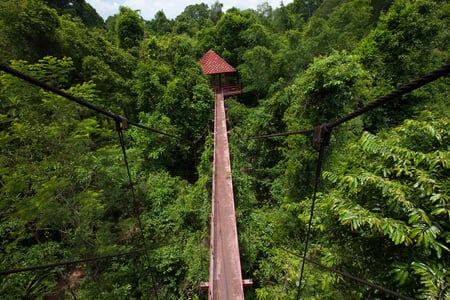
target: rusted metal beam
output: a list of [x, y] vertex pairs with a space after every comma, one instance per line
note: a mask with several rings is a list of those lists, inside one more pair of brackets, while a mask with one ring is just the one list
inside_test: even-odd
[[244, 289], [246, 287], [251, 287], [253, 286], [253, 282], [252, 279], [244, 279], [243, 281], [243, 285]]

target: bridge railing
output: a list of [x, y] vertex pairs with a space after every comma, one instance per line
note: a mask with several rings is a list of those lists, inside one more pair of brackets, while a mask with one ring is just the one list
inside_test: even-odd
[[221, 92], [225, 97], [228, 96], [240, 94], [242, 93], [241, 85], [239, 84], [235, 84], [237, 85], [219, 86], [210, 86], [214, 93], [219, 93]]

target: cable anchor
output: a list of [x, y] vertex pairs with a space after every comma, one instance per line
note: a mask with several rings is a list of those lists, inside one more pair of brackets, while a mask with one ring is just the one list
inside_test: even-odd
[[322, 145], [326, 146], [330, 145], [331, 132], [331, 128], [328, 127], [328, 123], [322, 123], [322, 124], [315, 127], [314, 126], [313, 144], [316, 145]]
[[116, 129], [117, 131], [126, 130], [128, 129], [128, 119], [122, 116], [118, 115], [116, 115], [115, 119], [116, 125]]

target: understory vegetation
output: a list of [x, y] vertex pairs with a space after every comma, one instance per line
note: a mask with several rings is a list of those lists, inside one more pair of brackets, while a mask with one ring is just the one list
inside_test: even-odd
[[[226, 100], [231, 161], [243, 278], [253, 278], [254, 286], [245, 290], [246, 299], [394, 299], [388, 294], [306, 262], [302, 283], [299, 279], [315, 183], [318, 147], [313, 145], [311, 135], [294, 135], [266, 138], [251, 138], [257, 136], [306, 129], [340, 118], [450, 61], [450, 3], [437, 0], [296, 0], [273, 9], [267, 2], [247, 11], [233, 8], [223, 12], [221, 3], [188, 5], [176, 19], [168, 19], [162, 10], [150, 20], [144, 20], [137, 11], [124, 7], [104, 21], [85, 0], [4, 0], [0, 2], [0, 62], [103, 109], [167, 134], [163, 135], [131, 125], [123, 134], [126, 151], [125, 159], [114, 120], [0, 71], [0, 271], [131, 252], [127, 255], [0, 276], [0, 299], [44, 299], [53, 295], [59, 299], [207, 299], [207, 292], [200, 290], [200, 281], [208, 281], [213, 148], [213, 93], [198, 61], [210, 48], [237, 69], [244, 93]], [[335, 128], [326, 151], [315, 202], [307, 257], [328, 267], [348, 273], [405, 296], [420, 299], [450, 299], [450, 80], [447, 76]]]

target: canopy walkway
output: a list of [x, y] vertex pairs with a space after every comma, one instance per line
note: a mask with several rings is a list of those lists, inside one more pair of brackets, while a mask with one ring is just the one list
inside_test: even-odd
[[216, 90], [215, 95], [214, 141], [213, 183], [212, 194], [212, 206], [211, 223], [210, 256], [209, 283], [203, 283], [201, 288], [208, 289], [208, 299], [244, 299], [243, 287], [251, 284], [250, 280], [242, 280], [238, 240], [235, 211], [230, 160], [225, 112], [224, 101], [224, 94], [222, 90]]

